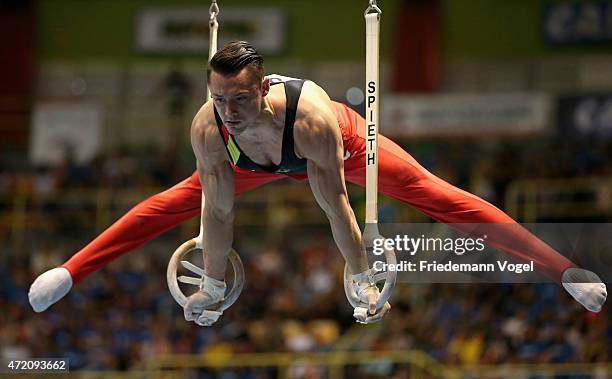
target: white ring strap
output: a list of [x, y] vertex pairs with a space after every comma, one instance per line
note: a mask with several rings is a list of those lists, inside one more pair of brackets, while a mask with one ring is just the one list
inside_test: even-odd
[[[219, 8], [217, 4], [216, 0], [212, 0], [212, 2], [209, 11], [210, 16], [209, 27], [209, 48], [208, 61], [212, 58], [217, 51], [217, 43], [218, 39], [217, 35], [218, 27], [217, 17], [220, 12]], [[200, 219], [200, 228], [198, 237], [195, 238], [196, 244], [196, 248], [200, 249], [202, 248], [203, 234], [203, 223]], [[205, 200], [203, 191], [202, 190], [201, 210], [200, 215], [202, 215], [204, 208], [205, 204]], [[209, 101], [211, 99], [211, 95], [210, 90], [207, 85], [206, 94], [206, 101]]]
[[366, 224], [373, 223], [377, 223], [378, 219], [377, 203], [378, 191], [378, 147], [379, 113], [378, 105], [379, 101], [379, 37], [380, 13], [365, 13], [366, 29], [366, 220]]

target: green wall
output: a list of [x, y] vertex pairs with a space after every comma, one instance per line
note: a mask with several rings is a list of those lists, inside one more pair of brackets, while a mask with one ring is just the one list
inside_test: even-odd
[[449, 58], [485, 57], [517, 57], [533, 55], [542, 49], [539, 36], [539, 19], [540, 15], [538, 0], [443, 0], [443, 40], [445, 56]]
[[[134, 52], [134, 36], [136, 15], [140, 9], [148, 7], [171, 6], [194, 6], [209, 9], [209, 1], [178, 0], [174, 1], [146, 0], [39, 0], [37, 13], [38, 37], [38, 52], [40, 60], [78, 60], [82, 59], [111, 60], [127, 60], [153, 57]], [[367, 5], [367, 1], [344, 0], [317, 1], [247, 0], [218, 0], [222, 13], [224, 6], [274, 6], [285, 10], [287, 17], [287, 47], [282, 53], [282, 58], [313, 60], [356, 60], [363, 59], [364, 51], [364, 25], [363, 12]], [[397, 0], [385, 0], [382, 30], [382, 52], [387, 55], [389, 37], [393, 29], [393, 18], [389, 16], [396, 13]]]
[[[171, 6], [196, 6], [208, 9], [210, 2], [203, 0], [38, 0], [37, 36], [38, 56], [42, 61], [57, 60], [124, 60], [143, 59], [154, 60], [160, 57], [140, 54], [134, 51], [135, 20], [138, 10], [148, 7]], [[443, 31], [442, 36], [443, 55], [446, 59], [483, 58], [517, 59], [569, 53], [574, 54], [612, 51], [612, 44], [588, 46], [545, 47], [541, 39], [540, 20], [542, 8], [546, 0], [439, 0], [442, 8]], [[364, 55], [364, 28], [363, 11], [367, 5], [367, 0], [218, 0], [222, 11], [224, 6], [274, 6], [286, 10], [288, 24], [287, 49], [278, 57], [299, 60], [362, 60]], [[390, 56], [396, 14], [403, 0], [377, 0], [383, 11], [381, 44], [381, 54], [384, 59]]]
[[[547, 57], [568, 54], [575, 54], [612, 52], [612, 43], [566, 46], [546, 46], [543, 41], [541, 19], [545, 5], [554, 2], [568, 2], [564, 0], [441, 0], [443, 5], [443, 36], [444, 54], [447, 59], [480, 58], [508, 58], [513, 59]], [[582, 1], [586, 2], [592, 0], [571, 0], [575, 3]]]

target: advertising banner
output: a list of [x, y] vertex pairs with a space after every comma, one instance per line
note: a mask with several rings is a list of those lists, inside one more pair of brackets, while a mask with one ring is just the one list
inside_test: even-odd
[[557, 117], [560, 130], [565, 135], [601, 137], [608, 138], [612, 138], [612, 94], [594, 94], [590, 95], [567, 96], [559, 98], [558, 103], [558, 111]]
[[96, 104], [80, 102], [40, 102], [34, 106], [33, 115], [33, 120], [30, 147], [30, 159], [32, 163], [44, 165], [57, 165], [63, 162], [68, 148], [78, 163], [85, 163], [91, 160], [98, 152], [101, 145], [102, 112]]
[[549, 95], [536, 93], [504, 93], [500, 94], [460, 94], [438, 95], [386, 95], [382, 101], [381, 124], [382, 133], [391, 136], [478, 136], [535, 134], [546, 130], [549, 125], [551, 109], [551, 101]]
[[562, 1], [550, 2], [545, 5], [543, 15], [543, 33], [546, 43], [552, 45], [575, 44], [579, 44], [603, 42], [608, 42], [612, 41], [612, 2], [608, 0], [588, 0], [586, 1]]
[[[148, 8], [139, 13], [137, 22], [136, 41], [137, 49], [142, 52], [151, 53], [207, 54], [209, 43], [209, 12], [207, 8]], [[224, 7], [218, 17], [218, 21], [222, 26], [223, 33], [219, 33], [219, 48], [232, 40], [246, 40], [253, 44], [262, 54], [277, 53], [284, 47], [285, 25], [285, 15], [279, 8], [238, 8]]]

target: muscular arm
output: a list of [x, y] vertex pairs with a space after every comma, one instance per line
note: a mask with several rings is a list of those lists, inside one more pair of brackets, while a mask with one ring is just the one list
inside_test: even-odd
[[302, 122], [297, 126], [294, 134], [296, 143], [304, 157], [308, 159], [307, 170], [310, 185], [317, 201], [329, 220], [335, 242], [348, 264], [353, 274], [360, 273], [368, 269], [367, 257], [361, 242], [361, 234], [352, 209], [350, 205], [344, 179], [343, 160], [343, 146], [339, 127], [329, 99], [322, 93], [318, 99], [317, 109], [309, 112], [308, 105], [304, 105], [307, 113]]
[[191, 141], [193, 150], [197, 160], [197, 169], [202, 188], [202, 195], [205, 199], [205, 205], [202, 210], [201, 219], [203, 227], [203, 256], [206, 275], [218, 280], [224, 280], [227, 259], [233, 240], [234, 204], [234, 175], [230, 165], [221, 139], [216, 133], [216, 129], [205, 122], [199, 122], [196, 117], [191, 132]]

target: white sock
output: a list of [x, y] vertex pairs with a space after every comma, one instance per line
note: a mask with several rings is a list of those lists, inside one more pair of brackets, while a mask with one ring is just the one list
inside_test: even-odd
[[41, 312], [45, 310], [50, 306], [65, 296], [70, 290], [73, 283], [72, 278], [68, 270], [62, 267], [58, 267], [47, 271], [37, 277], [31, 286], [28, 295], [30, 304], [35, 312]]
[[606, 286], [596, 274], [588, 270], [577, 268], [569, 268], [563, 272], [562, 279], [562, 284], [565, 289], [571, 296], [588, 310], [596, 313], [600, 311], [606, 299], [607, 295]]

